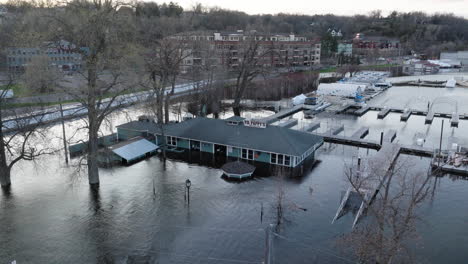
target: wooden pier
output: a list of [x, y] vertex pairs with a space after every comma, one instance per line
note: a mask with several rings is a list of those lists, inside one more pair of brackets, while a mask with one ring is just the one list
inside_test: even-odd
[[341, 125], [337, 127], [333, 127], [328, 130], [325, 134], [326, 135], [330, 135], [335, 136], [342, 132], [343, 130], [344, 132], [344, 125]]
[[298, 120], [296, 119], [290, 119], [288, 120], [277, 125], [277, 126], [286, 128], [290, 128], [298, 124]]
[[308, 124], [304, 127], [304, 131], [309, 132], [311, 132], [319, 128], [320, 128], [321, 124], [320, 122], [313, 122], [309, 124]]
[[386, 143], [392, 143], [396, 137], [396, 130], [390, 129], [392, 130], [388, 130], [388, 132], [384, 133], [383, 138], [383, 142]]
[[453, 113], [450, 121], [452, 127], [458, 127], [459, 123], [459, 117], [458, 113]]
[[427, 112], [425, 120], [425, 124], [432, 124], [434, 118], [434, 114], [435, 115], [433, 111], [432, 112], [431, 110]]
[[369, 127], [363, 127], [361, 128], [354, 133], [351, 137], [352, 138], [357, 139], [361, 139], [368, 135], [369, 131]]
[[379, 119], [383, 119], [384, 118], [390, 113], [391, 109], [387, 108], [382, 108], [384, 109], [381, 109], [377, 116]]
[[291, 108], [285, 109], [280, 111], [277, 113], [267, 117], [263, 118], [262, 117], [262, 121], [268, 124], [270, 124], [280, 120], [281, 119], [287, 116], [291, 115], [300, 111], [303, 110], [304, 106], [302, 105], [298, 105]]
[[407, 110], [401, 115], [400, 120], [403, 121], [407, 121], [412, 114], [412, 110], [410, 109], [408, 110]]
[[[316, 134], [323, 137], [325, 142], [352, 146], [380, 150], [382, 146], [379, 142], [355, 137], [349, 137], [338, 135], [334, 135], [327, 133], [322, 134]], [[428, 157], [432, 157], [434, 150], [432, 149], [415, 145], [410, 145], [398, 144], [401, 153], [411, 155]], [[384, 140], [383, 145], [388, 144], [395, 144], [397, 143], [392, 143], [396, 137], [396, 131], [394, 134], [391, 130], [383, 134], [389, 138], [393, 140], [390, 143], [389, 140]]]
[[[447, 113], [422, 110], [413, 109], [391, 108], [382, 107], [376, 106], [359, 106], [354, 104], [348, 104], [338, 111], [336, 113], [341, 113], [351, 108], [356, 108], [357, 110], [353, 112], [354, 115], [361, 116], [371, 110], [374, 111], [379, 111], [378, 116], [379, 119], [383, 119], [391, 112], [396, 113], [400, 113], [402, 114], [400, 118], [403, 121], [407, 121], [411, 115], [421, 115], [426, 117], [426, 123], [430, 125], [435, 117], [450, 118], [452, 119], [454, 115], [453, 113]], [[458, 120], [468, 120], [468, 114], [461, 114], [457, 113], [458, 117]]]
[[364, 106], [354, 112], [353, 114], [359, 116], [361, 116], [368, 112], [370, 109], [370, 107], [368, 106]]
[[303, 104], [297, 105], [291, 108], [284, 109], [275, 114], [269, 116], [261, 119], [261, 121], [262, 121], [268, 124], [271, 124], [278, 121], [283, 118], [294, 114], [300, 111], [305, 110], [312, 110], [323, 111], [323, 110], [331, 105], [330, 103], [324, 103], [326, 104], [318, 105], [307, 105]]

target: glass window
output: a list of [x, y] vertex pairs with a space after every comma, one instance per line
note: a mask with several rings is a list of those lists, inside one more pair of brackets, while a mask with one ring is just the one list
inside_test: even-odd
[[271, 162], [272, 164], [276, 164], [277, 162], [277, 154], [273, 154], [272, 152], [271, 157]]
[[283, 165], [283, 155], [279, 154], [278, 157], [278, 164]]
[[289, 166], [290, 166], [290, 156], [285, 156], [284, 159], [284, 165]]
[[241, 157], [244, 159], [247, 159], [247, 149], [242, 149], [242, 153]]
[[249, 160], [253, 160], [253, 150], [248, 150], [248, 158]]

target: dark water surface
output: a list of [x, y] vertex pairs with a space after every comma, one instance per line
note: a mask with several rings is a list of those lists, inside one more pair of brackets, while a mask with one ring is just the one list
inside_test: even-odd
[[[258, 178], [240, 183], [228, 182], [221, 178], [222, 172], [209, 164], [201, 165], [170, 159], [165, 165], [156, 156], [128, 167], [117, 167], [113, 169], [101, 169], [101, 185], [98, 191], [90, 190], [86, 177], [72, 174], [75, 168], [65, 166], [61, 156], [45, 156], [35, 163], [23, 162], [14, 169], [12, 191], [0, 194], [0, 263], [9, 263], [15, 259], [19, 263], [138, 263], [146, 261], [157, 263], [260, 263], [264, 260], [265, 228], [276, 220], [274, 206], [279, 188], [285, 191], [285, 223], [279, 237], [274, 237], [272, 250], [274, 263], [353, 263], [354, 260], [337, 249], [336, 242], [342, 234], [351, 230], [353, 216], [349, 213], [332, 225], [331, 221], [338, 207], [342, 193], [348, 187], [343, 173], [346, 165], [355, 162], [357, 156], [373, 155], [375, 151], [346, 146], [325, 144], [316, 155], [321, 162], [301, 179], [278, 180], [275, 176]], [[413, 247], [419, 263], [466, 263], [468, 256], [468, 181], [446, 176], [438, 179], [433, 199], [428, 199], [421, 209], [423, 220], [418, 226], [420, 237]], [[415, 132], [427, 135], [426, 147], [437, 146], [441, 120], [435, 119], [433, 125], [424, 125], [424, 117], [411, 116], [409, 123], [399, 122], [399, 115], [391, 114], [383, 120], [377, 120], [375, 112], [370, 112], [362, 117], [340, 116], [338, 122], [326, 114], [318, 117], [323, 123], [321, 130], [340, 122], [345, 124], [345, 134], [351, 134], [361, 126], [371, 126], [370, 138], [377, 140], [382, 130], [396, 129], [398, 142], [412, 144]], [[411, 173], [423, 173], [428, 169], [429, 159], [403, 155], [398, 160], [410, 165]], [[462, 120], [459, 129], [446, 128], [444, 136], [458, 137], [462, 142], [468, 139], [467, 122]], [[48, 144], [59, 145], [60, 127], [54, 126], [48, 129], [53, 139]], [[187, 177], [192, 181], [189, 204], [185, 201], [184, 187]], [[119, 115], [107, 130], [124, 121], [126, 115]], [[77, 122], [70, 122], [66, 130], [70, 134], [77, 129]], [[141, 110], [135, 110], [131, 116], [139, 115]], [[263, 220], [261, 216], [262, 203], [264, 210]], [[297, 210], [305, 207], [307, 211]]]

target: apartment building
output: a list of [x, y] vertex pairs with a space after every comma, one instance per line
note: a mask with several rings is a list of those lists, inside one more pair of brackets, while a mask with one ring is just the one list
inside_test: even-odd
[[50, 66], [56, 67], [64, 71], [72, 71], [80, 69], [82, 66], [82, 51], [86, 50], [81, 48], [79, 53], [74, 45], [64, 40], [57, 42], [46, 42], [38, 47], [13, 47], [7, 48], [6, 55], [6, 64], [9, 71], [22, 71], [28, 64], [32, 64], [34, 59], [42, 56], [48, 59]]
[[189, 50], [187, 55], [183, 62], [182, 69], [185, 72], [195, 65], [204, 65], [208, 59], [215, 65], [230, 68], [234, 68], [238, 67], [242, 60], [244, 52], [248, 50], [248, 45], [258, 45], [257, 52], [256, 62], [258, 66], [269, 67], [283, 67], [310, 66], [320, 64], [320, 52], [321, 48], [319, 40], [309, 40], [305, 37], [292, 34], [265, 34], [254, 32], [245, 32], [240, 30], [236, 32], [219, 32], [209, 33], [205, 32], [192, 34], [173, 36], [174, 39], [183, 40], [190, 40], [204, 44], [205, 49], [198, 50], [195, 48]]

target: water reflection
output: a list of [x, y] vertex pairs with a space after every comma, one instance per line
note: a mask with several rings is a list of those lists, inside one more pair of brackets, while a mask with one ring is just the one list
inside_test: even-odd
[[[264, 257], [265, 227], [275, 219], [274, 202], [278, 187], [276, 177], [268, 171], [253, 180], [234, 183], [223, 180], [218, 165], [223, 161], [198, 153], [183, 159], [171, 156], [165, 163], [158, 157], [153, 157], [128, 167], [101, 169], [101, 185], [98, 190], [90, 189], [85, 177], [71, 183], [70, 175], [74, 170], [73, 163], [67, 168], [61, 156], [45, 156], [38, 159], [39, 167], [23, 161], [12, 172], [13, 187], [0, 195], [0, 262], [8, 263], [15, 259], [20, 263], [129, 263], [133, 262], [186, 263], [261, 263]], [[331, 226], [331, 221], [340, 202], [341, 194], [348, 186], [343, 172], [346, 165], [354, 163], [357, 157], [372, 156], [376, 151], [340, 145], [325, 144], [316, 155], [320, 161], [312, 170], [307, 170], [304, 177], [284, 180], [285, 198], [308, 210], [285, 210], [287, 221], [280, 234], [289, 239], [275, 238], [273, 243], [275, 263], [347, 263], [335, 247], [336, 238], [349, 231], [354, 216], [348, 214]], [[424, 247], [416, 247], [416, 255], [425, 263], [459, 263], [468, 256], [464, 248], [468, 243], [468, 203], [467, 181], [445, 176], [438, 179], [432, 200], [421, 210], [428, 223], [418, 227]], [[345, 124], [345, 134], [351, 134], [362, 126], [372, 127], [368, 138], [378, 140], [381, 131], [396, 129], [399, 142], [413, 144], [414, 133], [424, 133], [427, 146], [435, 146], [440, 132], [440, 119], [436, 118], [432, 125], [424, 125], [424, 117], [413, 115], [408, 123], [400, 122], [398, 114], [391, 114], [383, 120], [378, 120], [374, 111], [362, 117], [341, 115], [337, 117], [324, 115], [316, 117], [323, 122], [322, 132], [338, 122]], [[411, 161], [413, 173], [425, 172], [430, 164], [427, 158], [403, 156]], [[447, 128], [444, 134], [456, 137], [462, 141], [466, 140], [466, 121], [462, 121], [458, 129]], [[82, 131], [76, 132], [79, 122], [68, 122], [66, 133], [82, 139], [86, 136]], [[60, 145], [61, 126], [50, 126], [49, 133], [55, 136], [47, 143]], [[184, 199], [185, 181], [189, 177], [192, 183], [190, 207]], [[113, 126], [126, 120], [126, 116], [114, 115]], [[143, 110], [134, 107], [134, 115], [143, 114]], [[110, 129], [103, 128], [102, 134], [110, 133]], [[264, 210], [263, 218], [260, 222], [262, 203]]]

